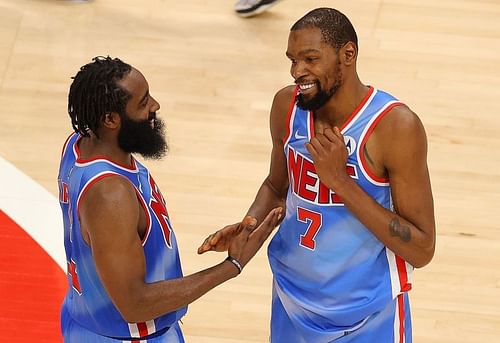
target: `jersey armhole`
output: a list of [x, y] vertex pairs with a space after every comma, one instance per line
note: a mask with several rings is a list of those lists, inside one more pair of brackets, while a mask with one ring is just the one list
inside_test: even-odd
[[298, 87], [299, 86], [295, 87], [294, 92], [291, 103], [290, 103], [288, 112], [286, 118], [286, 133], [284, 137], [283, 136], [283, 141], [284, 147], [290, 139], [293, 129], [292, 131], [293, 121], [294, 123], [293, 117], [295, 116], [291, 115], [295, 112], [296, 99], [298, 94]]
[[113, 172], [105, 171], [107, 172], [103, 172], [96, 175], [86, 182], [79, 194], [76, 203], [76, 212], [77, 220], [80, 221], [80, 204], [83, 198], [91, 187], [97, 183], [99, 181], [107, 177], [115, 177], [113, 176], [121, 177], [129, 181], [126, 177], [117, 173]]
[[366, 177], [370, 182], [379, 185], [388, 185], [390, 179], [377, 176], [373, 171], [370, 166], [366, 159], [364, 152], [364, 148], [370, 136], [380, 121], [395, 107], [403, 105], [403, 103], [395, 101], [389, 103], [375, 116], [373, 121], [369, 125], [367, 129], [363, 134], [363, 139], [362, 137], [361, 143], [358, 149], [359, 155], [360, 166]]

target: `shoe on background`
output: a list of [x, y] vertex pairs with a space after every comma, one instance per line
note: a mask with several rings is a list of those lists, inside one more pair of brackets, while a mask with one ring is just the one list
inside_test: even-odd
[[263, 12], [273, 6], [281, 0], [239, 0], [234, 4], [234, 9], [237, 14], [242, 17], [249, 17], [257, 15]]

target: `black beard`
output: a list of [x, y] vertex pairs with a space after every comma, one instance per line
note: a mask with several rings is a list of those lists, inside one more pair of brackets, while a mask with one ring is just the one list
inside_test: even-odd
[[340, 61], [335, 67], [335, 72], [336, 78], [334, 83], [330, 89], [326, 91], [321, 88], [321, 84], [318, 82], [316, 82], [316, 86], [318, 91], [311, 99], [307, 100], [299, 93], [297, 97], [297, 106], [303, 110], [314, 111], [319, 109], [325, 105], [332, 97], [338, 90], [342, 84], [342, 73], [340, 67]]
[[[118, 143], [120, 148], [126, 152], [131, 153], [138, 153], [146, 159], [150, 159], [159, 160], [165, 155], [168, 150], [168, 146], [165, 139], [164, 122], [160, 119], [155, 118], [154, 123], [154, 128], [151, 128], [149, 119], [138, 121], [133, 120], [126, 114], [121, 115], [122, 124], [118, 136]], [[156, 115], [151, 112], [150, 118]]]
[[313, 111], [317, 110], [325, 105], [337, 91], [340, 88], [341, 82], [339, 78], [328, 91], [321, 90], [321, 86], [318, 81], [316, 84], [318, 91], [311, 99], [307, 100], [299, 93], [297, 96], [297, 106], [304, 110]]

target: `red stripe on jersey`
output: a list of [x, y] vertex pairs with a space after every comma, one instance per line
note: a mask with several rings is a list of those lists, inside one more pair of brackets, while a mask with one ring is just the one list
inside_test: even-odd
[[122, 164], [112, 160], [104, 156], [97, 156], [87, 159], [85, 159], [81, 158], [81, 154], [80, 150], [78, 146], [78, 143], [82, 137], [80, 136], [75, 143], [74, 146], [77, 157], [76, 162], [79, 163], [83, 164], [102, 160], [109, 162], [127, 170], [135, 171], [137, 170], [137, 166], [133, 157], [131, 157], [131, 160], [129, 165]]
[[372, 179], [378, 182], [387, 183], [390, 179], [379, 177], [373, 173], [368, 164], [365, 158], [364, 153], [363, 147], [364, 147], [369, 137], [374, 130], [377, 125], [383, 117], [395, 107], [399, 106], [404, 104], [397, 102], [390, 105], [379, 115], [371, 125], [368, 130], [360, 145], [359, 150], [361, 162], [365, 170]]
[[408, 272], [406, 266], [406, 262], [401, 257], [396, 255], [396, 264], [400, 283], [401, 291], [404, 292], [408, 292], [412, 287], [411, 283], [409, 283], [408, 278]]
[[[370, 98], [373, 92], [374, 92], [374, 88], [370, 85], [368, 92], [362, 100], [353, 111], [348, 118], [342, 125], [339, 129], [341, 131], [352, 121], [367, 102]], [[312, 138], [315, 136], [314, 127], [314, 119], [313, 121], [314, 116], [312, 110], [310, 113], [310, 138]]]
[[290, 138], [291, 132], [290, 127], [291, 121], [291, 117], [295, 106], [296, 100], [296, 98], [298, 94], [298, 86], [294, 87], [294, 92], [293, 96], [286, 119], [286, 133], [284, 137], [283, 138], [283, 142], [286, 143]]
[[404, 323], [405, 325], [405, 317], [404, 298], [404, 294], [400, 294], [397, 298], [398, 305], [398, 309], [399, 323], [399, 343], [404, 343], [404, 338], [405, 328]]
[[61, 154], [61, 158], [63, 157], [65, 152], [67, 148], [68, 143], [71, 137], [72, 137], [74, 133], [70, 134], [66, 139], [64, 145], [63, 143], [63, 148]]
[[147, 206], [141, 194], [137, 188], [135, 188], [136, 193], [139, 200], [140, 204], [144, 210], [144, 212], [146, 216], [147, 221], [146, 228], [146, 232], [141, 242], [141, 243], [144, 247], [145, 242], [146, 242], [151, 230], [151, 217]]
[[144, 337], [148, 336], [148, 329], [146, 323], [142, 322], [141, 323], [137, 323], [137, 325], [140, 337]]
[[368, 92], [362, 100], [354, 110], [349, 117], [339, 129], [341, 131], [349, 124], [363, 107], [366, 103], [374, 91], [374, 88], [371, 86], [369, 86], [369, 88]]

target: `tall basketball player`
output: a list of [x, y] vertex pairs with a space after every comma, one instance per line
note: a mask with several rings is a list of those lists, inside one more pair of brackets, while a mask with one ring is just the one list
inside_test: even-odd
[[[274, 98], [270, 120], [273, 145], [269, 175], [263, 183], [248, 213], [261, 221], [272, 207], [287, 205], [285, 217], [267, 250], [274, 278], [272, 308], [271, 341], [291, 343], [340, 342], [370, 343], [377, 342], [411, 342], [411, 325], [408, 292], [411, 288], [410, 276], [414, 267], [423, 267], [431, 261], [435, 247], [435, 224], [432, 195], [427, 165], [427, 143], [424, 129], [417, 115], [390, 94], [362, 83], [357, 73], [358, 42], [356, 32], [347, 17], [335, 9], [319, 8], [308, 13], [291, 27], [286, 54], [291, 62], [291, 72], [296, 84], [280, 90]], [[199, 253], [211, 250], [223, 251], [232, 235], [227, 227], [208, 237], [199, 249]], [[226, 242], [225, 246], [217, 243], [222, 239]]]
[[145, 167], [135, 159], [132, 153], [138, 153], [147, 158], [161, 158], [167, 149], [163, 133], [163, 122], [155, 115], [160, 106], [150, 93], [147, 81], [139, 71], [118, 59], [97, 57], [91, 63], [84, 65], [76, 75], [70, 89], [68, 109], [75, 133], [70, 136], [64, 146], [59, 174], [60, 200], [64, 223], [64, 240], [67, 260], [69, 288], [62, 307], [62, 330], [65, 341], [74, 343], [139, 341], [144, 342], [184, 342], [178, 322], [186, 312], [186, 306], [216, 286], [238, 275], [260, 247], [276, 225], [281, 214], [281, 208], [273, 209], [259, 227], [249, 236], [255, 225], [255, 219], [247, 218], [230, 244], [228, 259], [210, 268], [183, 278], [175, 237], [163, 197], [154, 179]]

